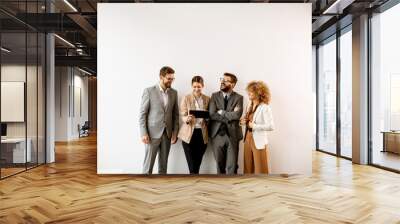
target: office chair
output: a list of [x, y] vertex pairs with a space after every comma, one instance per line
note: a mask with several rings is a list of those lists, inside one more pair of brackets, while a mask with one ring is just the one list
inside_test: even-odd
[[81, 137], [85, 137], [89, 136], [89, 130], [90, 128], [89, 121], [85, 121], [84, 125], [81, 128], [79, 124], [78, 126], [79, 132], [79, 138]]

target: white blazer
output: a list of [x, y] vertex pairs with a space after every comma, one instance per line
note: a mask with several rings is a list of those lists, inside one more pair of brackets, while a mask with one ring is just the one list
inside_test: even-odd
[[[252, 119], [253, 124], [252, 133], [256, 148], [261, 150], [265, 148], [268, 143], [268, 139], [267, 134], [268, 131], [273, 131], [274, 129], [274, 125], [271, 108], [270, 106], [264, 103], [260, 103], [253, 115], [253, 121]], [[248, 110], [250, 109], [249, 107]]]

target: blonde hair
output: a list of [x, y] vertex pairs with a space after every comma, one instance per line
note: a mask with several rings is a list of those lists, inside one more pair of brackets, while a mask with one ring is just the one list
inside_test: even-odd
[[269, 87], [262, 81], [252, 81], [247, 85], [246, 90], [249, 92], [251, 92], [255, 94], [259, 101], [264, 103], [266, 104], [270, 104], [271, 99], [271, 95]]

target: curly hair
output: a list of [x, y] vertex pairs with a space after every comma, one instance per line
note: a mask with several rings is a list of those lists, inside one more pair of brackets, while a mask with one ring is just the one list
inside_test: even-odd
[[266, 104], [270, 104], [271, 99], [271, 95], [269, 87], [262, 81], [252, 81], [247, 85], [246, 90], [249, 92], [251, 92], [255, 94], [259, 100], [259, 101], [264, 103]]

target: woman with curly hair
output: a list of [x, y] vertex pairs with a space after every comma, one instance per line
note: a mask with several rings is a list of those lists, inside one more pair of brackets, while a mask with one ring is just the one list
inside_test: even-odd
[[269, 174], [268, 165], [268, 143], [267, 132], [274, 130], [274, 124], [270, 105], [271, 97], [270, 91], [267, 85], [261, 81], [251, 81], [246, 88], [250, 102], [247, 108], [245, 115], [241, 120], [241, 125], [245, 125], [244, 150], [244, 174]]

